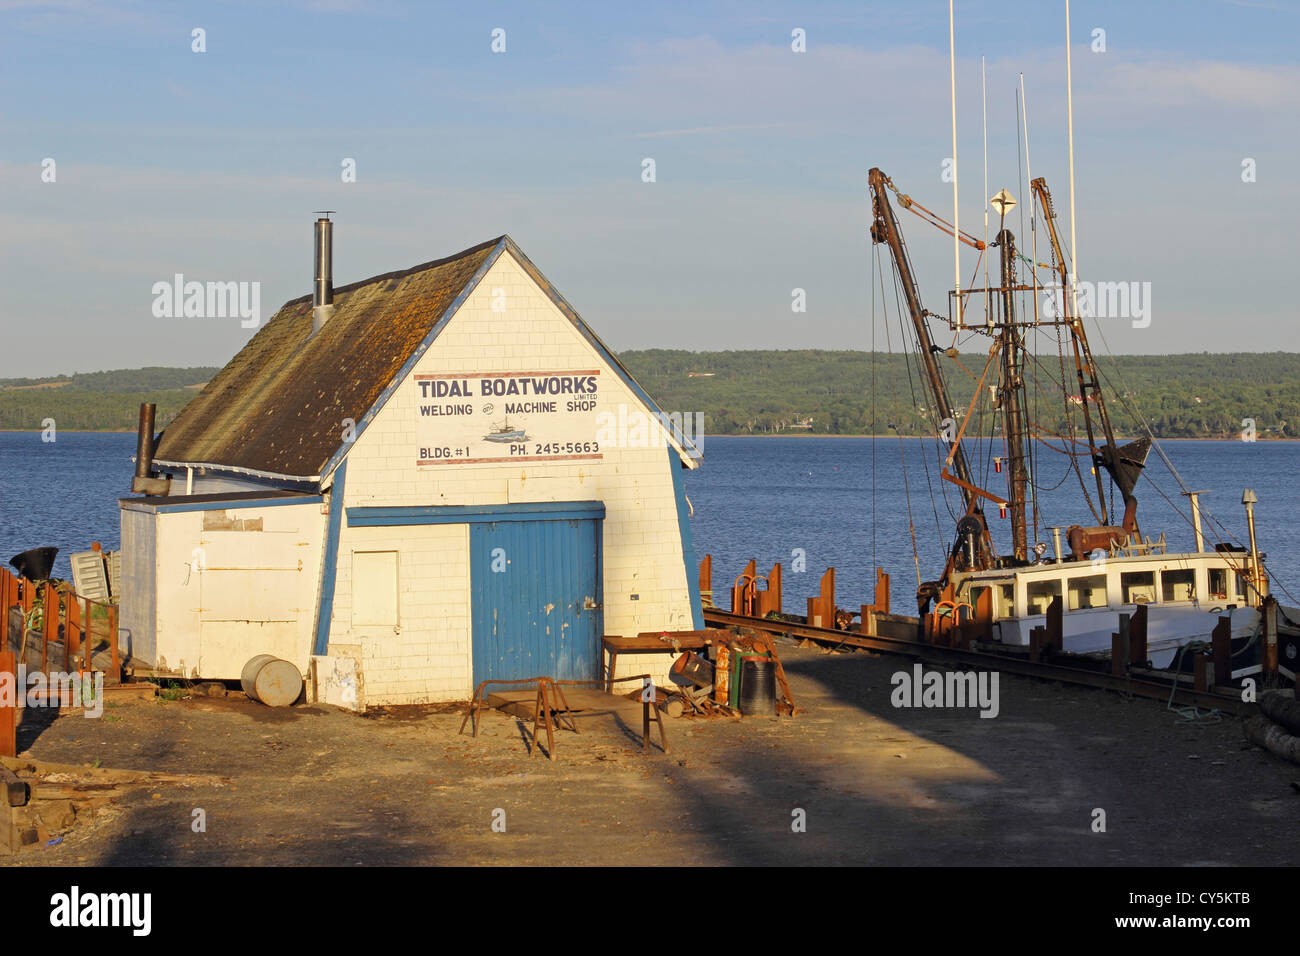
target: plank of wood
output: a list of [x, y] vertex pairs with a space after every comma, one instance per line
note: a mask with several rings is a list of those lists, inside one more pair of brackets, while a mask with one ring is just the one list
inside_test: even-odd
[[31, 801], [67, 799], [68, 800], [81, 801], [103, 798], [111, 798], [121, 796], [136, 788], [126, 785], [106, 783], [100, 784], [60, 784], [39, 782], [31, 794]]
[[[66, 778], [52, 782], [79, 785], [102, 783], [129, 785], [144, 785], [160, 783], [174, 783], [191, 786], [224, 786], [230, 782], [230, 777], [215, 775], [185, 774], [162, 772], [89, 767], [84, 765], [69, 765], [19, 758], [0, 757], [0, 765], [15, 771], [44, 777], [53, 774], [58, 774]], [[45, 786], [45, 781], [37, 781], [38, 786]]]
[[14, 772], [6, 767], [0, 767], [0, 788], [4, 791], [8, 806], [13, 807], [24, 806], [30, 798], [30, 786], [24, 781], [20, 780]]

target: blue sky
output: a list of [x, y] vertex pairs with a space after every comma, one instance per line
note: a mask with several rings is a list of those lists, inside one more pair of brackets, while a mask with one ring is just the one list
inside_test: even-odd
[[[312, 211], [336, 209], [336, 284], [426, 261], [508, 232], [613, 348], [869, 348], [868, 168], [880, 165], [904, 191], [946, 216], [953, 202], [940, 165], [950, 153], [947, 3], [415, 4], [355, 0], [285, 3], [157, 3], [0, 0], [0, 329], [0, 377], [147, 365], [223, 365], [252, 333], [235, 319], [154, 318], [152, 284], [181, 272], [187, 279], [260, 282], [263, 317], [310, 288]], [[1297, 175], [1300, 3], [1264, 0], [1100, 3], [1072, 3], [1079, 258], [1082, 279], [1152, 282], [1152, 324], [1140, 330], [1115, 320], [1103, 330], [1115, 352], [1294, 350]], [[989, 194], [1006, 185], [1018, 198], [1015, 87], [1024, 72], [1033, 174], [1047, 176], [1068, 232], [1063, 1], [956, 2], [962, 226], [983, 231], [980, 56], [988, 62]], [[950, 240], [909, 217], [902, 220], [928, 309], [943, 312], [952, 269]], [[806, 289], [808, 313], [791, 314], [791, 289]], [[791, 51], [792, 29], [806, 30], [807, 53]], [[1242, 159], [1256, 160], [1257, 181], [1241, 182]], [[356, 160], [357, 182], [341, 182], [343, 159]], [[206, 31], [206, 53], [191, 52], [193, 28]], [[506, 30], [506, 52], [492, 53], [492, 29]], [[644, 158], [656, 160], [656, 183], [641, 182]], [[56, 182], [40, 181], [44, 158], [56, 160]], [[1093, 28], [1106, 30], [1106, 52], [1091, 51]]]

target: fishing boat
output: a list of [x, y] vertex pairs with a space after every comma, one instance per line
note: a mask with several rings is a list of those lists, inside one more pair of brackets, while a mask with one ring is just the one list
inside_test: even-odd
[[[940, 478], [956, 488], [960, 497], [945, 564], [933, 580], [918, 582], [917, 605], [922, 619], [985, 620], [993, 644], [1026, 648], [1034, 631], [1056, 614], [1063, 652], [1109, 658], [1121, 615], [1143, 616], [1150, 667], [1188, 669], [1183, 651], [1197, 642], [1209, 642], [1222, 617], [1230, 621], [1233, 677], [1260, 671], [1263, 618], [1282, 649], [1281, 672], [1294, 679], [1300, 642], [1300, 609], [1278, 605], [1270, 595], [1270, 577], [1256, 541], [1252, 490], [1244, 491], [1250, 542], [1232, 542], [1227, 534], [1208, 535], [1199, 492], [1184, 488], [1195, 543], [1193, 551], [1170, 551], [1164, 531], [1152, 538], [1139, 521], [1137, 488], [1146, 475], [1148, 454], [1159, 445], [1150, 431], [1135, 440], [1121, 442], [1112, 423], [1102, 378], [1073, 295], [1056, 296], [1056, 308], [1040, 308], [1042, 295], [1071, 288], [1070, 261], [1063, 251], [1050, 192], [1044, 178], [1032, 179], [1034, 237], [1046, 235], [1049, 263], [1021, 254], [1005, 217], [1016, 199], [1004, 189], [990, 201], [1002, 224], [990, 243], [962, 231], [900, 191], [880, 168], [868, 173], [873, 206], [872, 239], [889, 250], [915, 353], [915, 367], [928, 390], [925, 418], [934, 438]], [[951, 288], [946, 318], [925, 309], [890, 195], [903, 207], [983, 255], [997, 255], [996, 279], [978, 287], [979, 265], [970, 287]], [[1046, 516], [1036, 447], [1042, 443], [1063, 454], [1079, 483], [1075, 514]], [[955, 408], [945, 374], [970, 356], [969, 343], [978, 338], [988, 345], [984, 368], [961, 369], [977, 381], [969, 407]], [[1051, 419], [1042, 412], [1040, 384], [1050, 379], [1058, 392]], [[946, 348], [934, 341], [945, 325], [954, 345]], [[1035, 415], [1026, 399], [1027, 381], [1035, 385]], [[1030, 345], [1053, 342], [1049, 354]], [[1161, 451], [1172, 475], [1183, 482]]]
[[495, 426], [487, 435], [483, 436], [483, 440], [496, 443], [513, 443], [527, 441], [528, 437], [525, 430], [513, 428], [504, 420], [499, 426]]

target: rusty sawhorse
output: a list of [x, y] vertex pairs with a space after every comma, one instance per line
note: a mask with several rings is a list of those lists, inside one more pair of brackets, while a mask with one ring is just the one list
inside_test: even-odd
[[[458, 732], [462, 734], [467, 723], [472, 723], [472, 736], [477, 737], [480, 712], [488, 707], [486, 689], [490, 685], [522, 685], [535, 684], [537, 689], [533, 717], [533, 730], [529, 756], [536, 752], [539, 741], [539, 732], [544, 729], [546, 733], [548, 759], [555, 760], [555, 752], [553, 730], [565, 727], [579, 734], [572, 711], [562, 687], [573, 686], [604, 689], [616, 682], [639, 681], [653, 689], [650, 676], [646, 674], [610, 680], [558, 680], [547, 677], [535, 677], [513, 680], [487, 680], [480, 683], [476, 688]], [[662, 753], [668, 752], [664, 722], [654, 694], [643, 693], [641, 697], [642, 709], [642, 752], [647, 751], [651, 721], [658, 725]]]

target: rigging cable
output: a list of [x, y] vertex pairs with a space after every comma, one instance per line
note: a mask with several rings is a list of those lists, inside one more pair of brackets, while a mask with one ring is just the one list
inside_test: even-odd
[[[919, 370], [911, 366], [911, 355], [920, 356], [922, 347], [918, 339], [913, 343], [908, 360], [908, 376], [913, 408], [921, 408], [922, 424], [926, 424], [924, 416], [929, 408], [928, 402], [922, 405], [917, 402], [915, 383], [920, 376]], [[924, 433], [918, 436], [922, 443], [922, 451], [921, 458], [926, 477], [939, 542], [944, 540], [943, 528], [937, 508], [935, 493], [924, 448]], [[901, 335], [904, 341], [908, 339], [903, 318], [902, 296], [897, 272], [895, 269], [892, 274]], [[936, 427], [935, 416], [931, 413], [929, 424], [933, 431]], [[945, 495], [945, 506], [952, 512]]]
[[[908, 524], [914, 559], [918, 591], [922, 583], [919, 562], [919, 558], [907, 470], [905, 450], [900, 429], [895, 424], [894, 428], [899, 440], [900, 461], [902, 466], [903, 480], [908, 517]], [[897, 389], [892, 360], [889, 364], [891, 395], [896, 398]], [[892, 341], [890, 335], [888, 319], [883, 324], [885, 330], [887, 353], [892, 356]], [[883, 270], [876, 269], [879, 274], [882, 307], [886, 307], [887, 300], [883, 283]], [[879, 259], [879, 251], [877, 247], [876, 255]]]
[[[1174, 466], [1141, 410], [1129, 397], [1131, 391], [1099, 322], [1095, 323], [1100, 340], [1122, 389], [1118, 389], [1099, 361], [1094, 363], [1097, 371], [1111, 390], [1120, 400], [1121, 406], [1130, 413], [1140, 426], [1161, 460], [1184, 494], [1190, 489]], [[1244, 548], [1243, 543], [1210, 511], [1202, 505], [1200, 509], [1203, 520], [1217, 530], [1220, 541], [1233, 543]], [[1147, 481], [1170, 505], [1174, 512], [1188, 524], [1194, 527], [1194, 523], [1154, 480], [1148, 477]], [[1300, 603], [1268, 567], [1261, 560], [1261, 566], [1268, 577], [1291, 601]]]
[[870, 372], [871, 406], [871, 499], [872, 517], [871, 521], [872, 567], [879, 567], [877, 557], [877, 506], [876, 461], [877, 414], [876, 393], [876, 312], [875, 277], [879, 253], [873, 242], [870, 248], [871, 271], [869, 281], [871, 300], [871, 368]]

